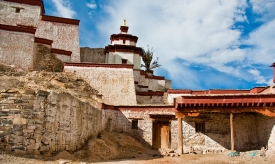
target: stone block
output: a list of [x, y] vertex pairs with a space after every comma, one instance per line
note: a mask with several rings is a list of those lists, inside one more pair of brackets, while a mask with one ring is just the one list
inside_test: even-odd
[[22, 90], [19, 90], [19, 93], [29, 95], [34, 95], [35, 93], [35, 91], [31, 89], [26, 89]]
[[27, 129], [29, 130], [33, 130], [37, 128], [36, 127], [35, 125], [27, 125]]
[[36, 95], [44, 97], [46, 97], [51, 93], [46, 91], [41, 90], [37, 90], [39, 91], [36, 91]]
[[39, 150], [43, 152], [49, 151], [50, 150], [50, 146], [48, 145], [42, 145], [44, 146], [40, 146]]
[[[27, 119], [19, 117], [15, 117], [13, 121], [13, 124], [15, 124], [17, 125], [18, 128], [20, 126], [18, 125], [27, 124]], [[15, 127], [15, 126], [14, 125], [14, 127]], [[21, 126], [21, 128], [22, 128], [22, 127]]]

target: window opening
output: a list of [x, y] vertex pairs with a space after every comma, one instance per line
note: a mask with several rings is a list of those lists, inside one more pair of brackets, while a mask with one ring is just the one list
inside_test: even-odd
[[132, 129], [138, 129], [138, 120], [132, 120]]
[[205, 133], [205, 123], [204, 122], [202, 123], [195, 123], [195, 128], [197, 133], [198, 132]]

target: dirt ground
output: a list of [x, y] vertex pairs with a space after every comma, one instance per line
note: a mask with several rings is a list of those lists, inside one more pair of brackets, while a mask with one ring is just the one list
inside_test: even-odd
[[191, 164], [244, 164], [275, 164], [275, 158], [269, 157], [263, 157], [257, 156], [252, 159], [249, 155], [241, 157], [229, 157], [225, 154], [185, 154], [181, 156], [177, 157], [139, 157], [128, 159], [103, 160], [97, 161], [88, 161], [80, 159], [76, 160], [62, 159], [63, 158], [57, 159], [37, 159], [17, 157], [10, 155], [4, 154], [0, 154], [0, 163], [7, 164], [66, 164], [64, 163], [71, 164], [88, 164], [92, 163], [105, 164], [116, 164], [114, 163], [123, 164], [129, 164], [127, 163], [136, 164], [178, 164], [182, 163]]
[[[243, 152], [238, 156], [232, 157], [228, 156], [228, 152], [221, 153], [217, 154], [212, 153], [204, 154], [184, 154], [178, 157], [176, 153], [172, 153], [168, 156], [164, 156], [157, 150], [153, 150], [149, 148], [145, 147], [140, 143], [130, 136], [124, 133], [112, 132], [107, 132], [105, 131], [101, 134], [96, 137], [98, 138], [91, 138], [83, 148], [72, 153], [66, 151], [62, 151], [52, 156], [26, 156], [22, 157], [9, 154], [5, 153], [0, 153], [0, 164], [69, 164], [88, 164], [92, 163], [105, 164], [113, 164], [117, 163], [122, 164], [129, 164], [127, 163], [136, 164], [179, 164], [181, 163], [194, 164], [240, 164], [238, 163], [245, 164], [249, 163], [254, 164], [275, 164], [275, 157], [260, 157], [261, 151], [259, 150], [247, 152]], [[256, 152], [256, 156], [252, 157], [252, 152]], [[172, 157], [171, 154], [175, 154]]]

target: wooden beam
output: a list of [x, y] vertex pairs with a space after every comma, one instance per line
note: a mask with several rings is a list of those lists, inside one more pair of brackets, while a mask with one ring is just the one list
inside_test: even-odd
[[233, 113], [230, 113], [230, 125], [231, 139], [231, 151], [234, 151], [234, 130], [233, 117]]
[[182, 155], [183, 151], [183, 140], [182, 125], [182, 118], [178, 118], [178, 154], [181, 155]]

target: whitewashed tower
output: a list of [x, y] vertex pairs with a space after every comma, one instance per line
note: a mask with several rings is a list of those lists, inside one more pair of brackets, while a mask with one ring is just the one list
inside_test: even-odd
[[141, 54], [142, 50], [140, 47], [136, 47], [136, 44], [138, 40], [138, 37], [127, 33], [129, 28], [126, 24], [126, 20], [124, 20], [122, 26], [120, 27], [120, 31], [122, 31], [118, 34], [112, 34], [110, 37], [111, 45], [106, 46], [105, 49], [106, 58], [105, 62], [111, 64], [132, 64], [134, 65], [134, 69], [140, 69], [141, 61]]

